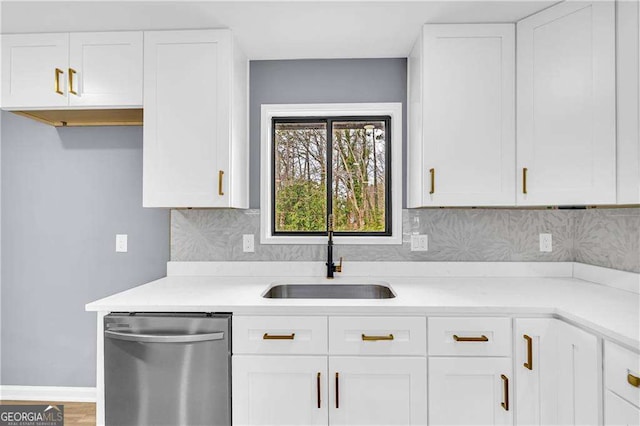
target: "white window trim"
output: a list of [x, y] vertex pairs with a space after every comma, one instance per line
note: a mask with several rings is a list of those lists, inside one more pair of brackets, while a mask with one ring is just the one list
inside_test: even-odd
[[355, 103], [353, 104], [263, 104], [261, 108], [261, 206], [260, 210], [261, 222], [260, 240], [261, 244], [327, 244], [327, 236], [272, 236], [271, 221], [271, 181], [272, 119], [279, 117], [336, 116], [361, 116], [386, 115], [391, 117], [391, 133], [392, 137], [391, 154], [391, 185], [392, 201], [391, 209], [392, 217], [392, 236], [334, 236], [334, 243], [338, 245], [354, 244], [359, 245], [384, 244], [402, 244], [402, 203], [403, 199], [402, 182], [403, 171], [402, 166], [402, 103]]

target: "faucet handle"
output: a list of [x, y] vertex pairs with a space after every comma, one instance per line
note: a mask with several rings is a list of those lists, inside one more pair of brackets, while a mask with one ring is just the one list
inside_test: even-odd
[[335, 271], [338, 272], [342, 272], [342, 269], [343, 257], [340, 257], [340, 260], [339, 265], [335, 267]]

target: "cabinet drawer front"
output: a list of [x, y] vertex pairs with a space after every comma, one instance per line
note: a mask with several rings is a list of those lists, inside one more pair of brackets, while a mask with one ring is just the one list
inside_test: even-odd
[[421, 355], [426, 355], [426, 319], [422, 317], [329, 317], [329, 354], [351, 354]]
[[428, 341], [429, 355], [456, 356], [511, 356], [511, 319], [507, 318], [428, 318]]
[[233, 354], [327, 354], [327, 317], [267, 316], [233, 316], [232, 337]]
[[610, 342], [606, 341], [605, 346], [604, 362], [605, 366], [605, 384], [606, 388], [612, 391], [636, 406], [640, 407], [640, 354], [635, 353]]

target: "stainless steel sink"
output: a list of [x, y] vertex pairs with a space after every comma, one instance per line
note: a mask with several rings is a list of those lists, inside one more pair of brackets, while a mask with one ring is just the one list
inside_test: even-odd
[[278, 284], [271, 287], [263, 296], [264, 298], [283, 299], [385, 299], [396, 298], [393, 292], [387, 285], [373, 284]]

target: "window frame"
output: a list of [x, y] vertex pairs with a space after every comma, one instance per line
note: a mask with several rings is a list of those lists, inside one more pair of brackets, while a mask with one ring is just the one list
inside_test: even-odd
[[329, 143], [332, 139], [330, 123], [334, 121], [363, 120], [369, 119], [384, 120], [388, 118], [386, 131], [390, 136], [390, 141], [385, 148], [387, 153], [385, 174], [389, 182], [385, 190], [385, 207], [387, 214], [385, 218], [386, 232], [336, 232], [334, 239], [335, 245], [348, 244], [402, 244], [402, 201], [404, 195], [402, 189], [402, 103], [361, 103], [357, 104], [262, 104], [261, 111], [261, 180], [260, 188], [261, 206], [260, 211], [261, 221], [260, 244], [326, 244], [327, 232], [305, 231], [275, 231], [275, 189], [273, 183], [273, 172], [275, 165], [275, 155], [274, 146], [275, 128], [274, 123], [278, 120], [303, 121], [322, 121], [327, 123], [328, 150], [332, 152], [333, 148], [329, 148]]
[[[325, 159], [327, 167], [326, 184], [326, 202], [327, 212], [333, 211], [333, 195], [332, 191], [333, 183], [333, 122], [362, 121], [377, 121], [385, 123], [385, 168], [384, 172], [385, 178], [385, 229], [381, 231], [334, 231], [334, 237], [343, 236], [391, 236], [393, 229], [392, 221], [393, 213], [391, 208], [393, 197], [391, 193], [392, 183], [392, 149], [394, 137], [392, 133], [390, 116], [333, 116], [311, 117], [273, 117], [271, 125], [271, 141], [275, 140], [276, 124], [281, 123], [325, 123], [327, 132], [327, 147]], [[328, 231], [277, 231], [275, 223], [276, 219], [275, 214], [276, 193], [275, 186], [271, 186], [271, 236], [328, 236]], [[275, 149], [271, 149], [271, 173], [270, 178], [272, 185], [275, 180], [275, 164], [276, 158]]]

